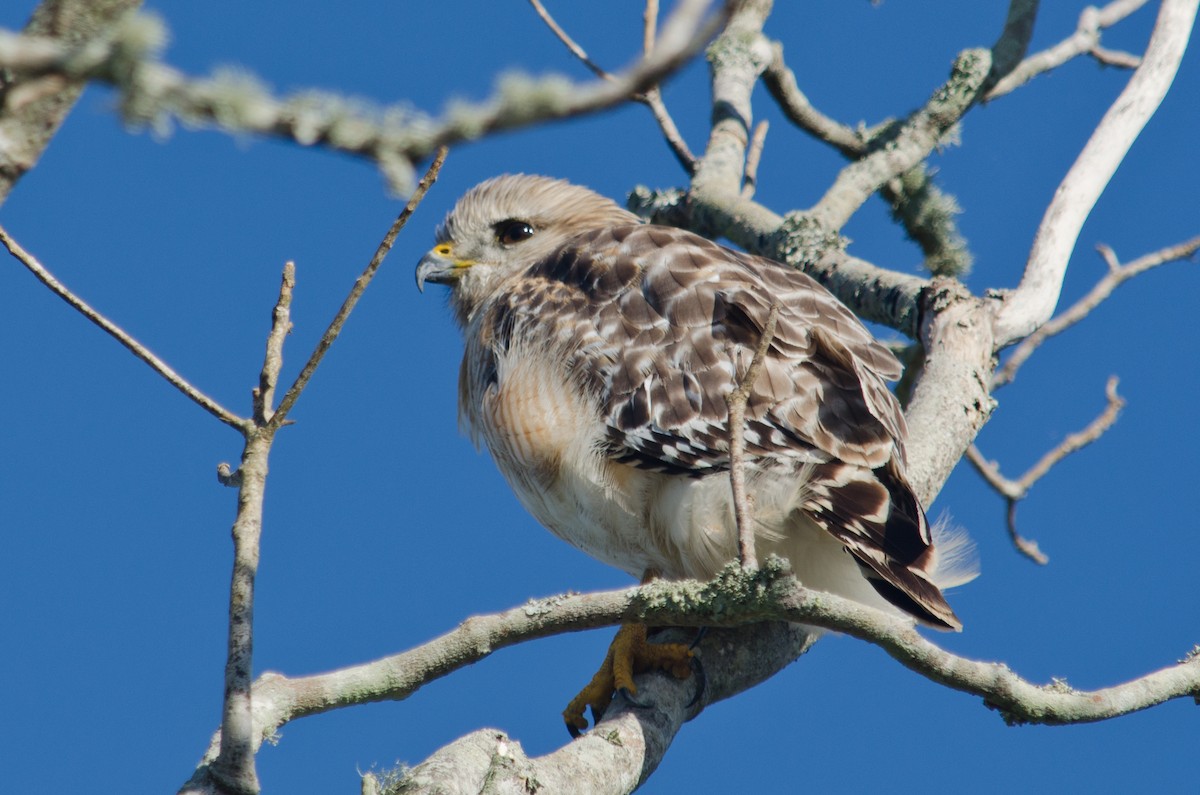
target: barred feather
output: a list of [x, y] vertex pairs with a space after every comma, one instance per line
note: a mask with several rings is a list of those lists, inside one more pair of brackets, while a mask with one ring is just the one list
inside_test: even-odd
[[[454, 286], [451, 301], [467, 338], [460, 390], [460, 414], [475, 438], [485, 442], [522, 502], [552, 531], [598, 557], [637, 575], [654, 568], [667, 576], [708, 576], [737, 553], [728, 485], [729, 441], [727, 398], [748, 369], [774, 300], [781, 306], [777, 327], [747, 404], [745, 437], [760, 545], [788, 557], [802, 582], [875, 604], [889, 604], [923, 622], [948, 630], [962, 627], [935, 582], [938, 558], [928, 521], [904, 474], [905, 419], [886, 383], [900, 375], [900, 365], [843, 304], [807, 275], [772, 261], [726, 248], [684, 230], [643, 224], [607, 199], [565, 182], [518, 175], [492, 179], [466, 194], [438, 231], [439, 244], [452, 247], [455, 268], [421, 266]], [[528, 227], [528, 239], [504, 242], [496, 231], [514, 222]]]

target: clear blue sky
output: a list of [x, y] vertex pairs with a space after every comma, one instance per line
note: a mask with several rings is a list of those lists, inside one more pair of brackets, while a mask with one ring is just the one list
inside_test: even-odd
[[[0, 562], [0, 763], [7, 792], [54, 792], [84, 785], [131, 792], [171, 792], [189, 775], [219, 720], [234, 493], [215, 483], [215, 464], [238, 459], [239, 440], [5, 259], [0, 264], [0, 524], [5, 540]], [[437, 223], [464, 189], [504, 170], [563, 176], [620, 199], [633, 185], [680, 186], [685, 178], [640, 106], [458, 147], [275, 446], [258, 587], [256, 670], [311, 674], [408, 649], [475, 615], [557, 592], [622, 587], [630, 581], [553, 538], [521, 510], [489, 461], [456, 431], [455, 386], [461, 344], [437, 289], [418, 295], [412, 272]], [[1196, 264], [1171, 264], [1126, 286], [1085, 324], [1046, 346], [1007, 389], [979, 444], [1013, 476], [1102, 408], [1105, 378], [1116, 372], [1129, 406], [1109, 436], [1056, 468], [1020, 509], [1021, 526], [1052, 558], [1040, 569], [1009, 549], [1000, 502], [964, 464], [930, 511], [948, 512], [977, 539], [984, 576], [951, 597], [966, 631], [937, 638], [959, 654], [1005, 662], [1035, 682], [1062, 676], [1081, 689], [1110, 685], [1172, 663], [1200, 641], [1195, 460], [1200, 351]], [[286, 375], [293, 376], [401, 205], [366, 163], [284, 144], [181, 129], [165, 138], [122, 130], [106, 89], [89, 89], [44, 158], [0, 211], [0, 222], [62, 279], [228, 407], [247, 412], [282, 263], [295, 259], [298, 273]], [[833, 636], [774, 679], [687, 724], [645, 792], [780, 791], [849, 792], [1178, 791], [1194, 785], [1200, 711], [1183, 701], [1097, 726], [1009, 728], [975, 699], [929, 683], [862, 642]], [[166, 60], [193, 74], [237, 63], [282, 90], [315, 87], [437, 111], [451, 97], [482, 98], [501, 69], [586, 75], [522, 2], [154, 3], [174, 33]], [[596, 665], [612, 633], [603, 629], [509, 648], [402, 701], [342, 711], [290, 724], [258, 757], [263, 784], [274, 793], [357, 792], [357, 771], [420, 759], [469, 730], [494, 725], [541, 754], [565, 740], [558, 711]], [[966, 208], [960, 223], [977, 257], [972, 289], [1015, 285], [1043, 208], [1093, 126], [1129, 77], [1083, 58], [966, 118], [962, 145], [935, 156], [940, 182]], [[1004, 19], [1005, 2], [868, 2], [779, 3], [767, 33], [783, 41], [802, 87], [821, 110], [849, 124], [903, 114], [924, 101], [962, 48], [993, 43]], [[1091, 246], [1105, 242], [1127, 259], [1199, 233], [1200, 50], [1194, 42], [1174, 88], [1084, 227], [1063, 300], [1078, 298], [1104, 271]], [[823, 192], [842, 163], [781, 120], [760, 90], [756, 111], [771, 121], [758, 198], [778, 212], [809, 205]], [[599, 62], [620, 67], [638, 48], [640, 3], [550, 4]], [[920, 258], [874, 199], [846, 228], [854, 255], [911, 272]], [[697, 63], [668, 86], [666, 98], [692, 148], [702, 149], [708, 116], [705, 66]], [[1046, 3], [1033, 44], [1041, 49], [1072, 32], [1081, 3]], [[1141, 51], [1156, 13], [1152, 6], [1104, 36], [1106, 46]], [[0, 27], [22, 26], [32, 0], [0, 8]]]

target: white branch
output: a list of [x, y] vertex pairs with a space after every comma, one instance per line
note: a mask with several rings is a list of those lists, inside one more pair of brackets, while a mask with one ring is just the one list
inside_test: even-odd
[[1068, 262], [1084, 222], [1136, 138], [1157, 109], [1173, 81], [1190, 36], [1200, 0], [1164, 0], [1142, 63], [1106, 114], [1056, 191], [1035, 237], [1023, 278], [1017, 288], [997, 305], [994, 331], [998, 348], [1026, 337], [1051, 317], [1057, 303]]

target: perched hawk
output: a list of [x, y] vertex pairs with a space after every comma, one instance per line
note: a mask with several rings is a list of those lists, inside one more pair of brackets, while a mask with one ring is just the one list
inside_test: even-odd
[[752, 360], [773, 301], [781, 304], [777, 327], [746, 407], [747, 492], [751, 495], [758, 554], [786, 557], [802, 584], [910, 616], [937, 629], [962, 628], [939, 588], [952, 585], [922, 508], [905, 478], [905, 421], [887, 382], [900, 376], [899, 363], [843, 304], [806, 274], [773, 261], [728, 249], [685, 230], [648, 224], [610, 200], [561, 180], [508, 174], [486, 181], [464, 195], [437, 231], [435, 247], [420, 261], [416, 281], [451, 285], [450, 305], [466, 339], [459, 381], [459, 417], [475, 442], [483, 441], [523, 505], [552, 532], [595, 557], [637, 576], [708, 579], [738, 554], [729, 472], [728, 394], [741, 382]]

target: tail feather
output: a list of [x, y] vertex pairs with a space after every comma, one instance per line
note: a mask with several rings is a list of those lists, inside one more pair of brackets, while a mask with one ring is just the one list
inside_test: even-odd
[[971, 580], [977, 572], [972, 564], [971, 545], [964, 533], [953, 531], [945, 521], [930, 528], [923, 509], [894, 461], [874, 470], [841, 462], [816, 466], [803, 509], [847, 548], [874, 589], [890, 603], [925, 624], [941, 629], [960, 631], [963, 626], [940, 590]]

